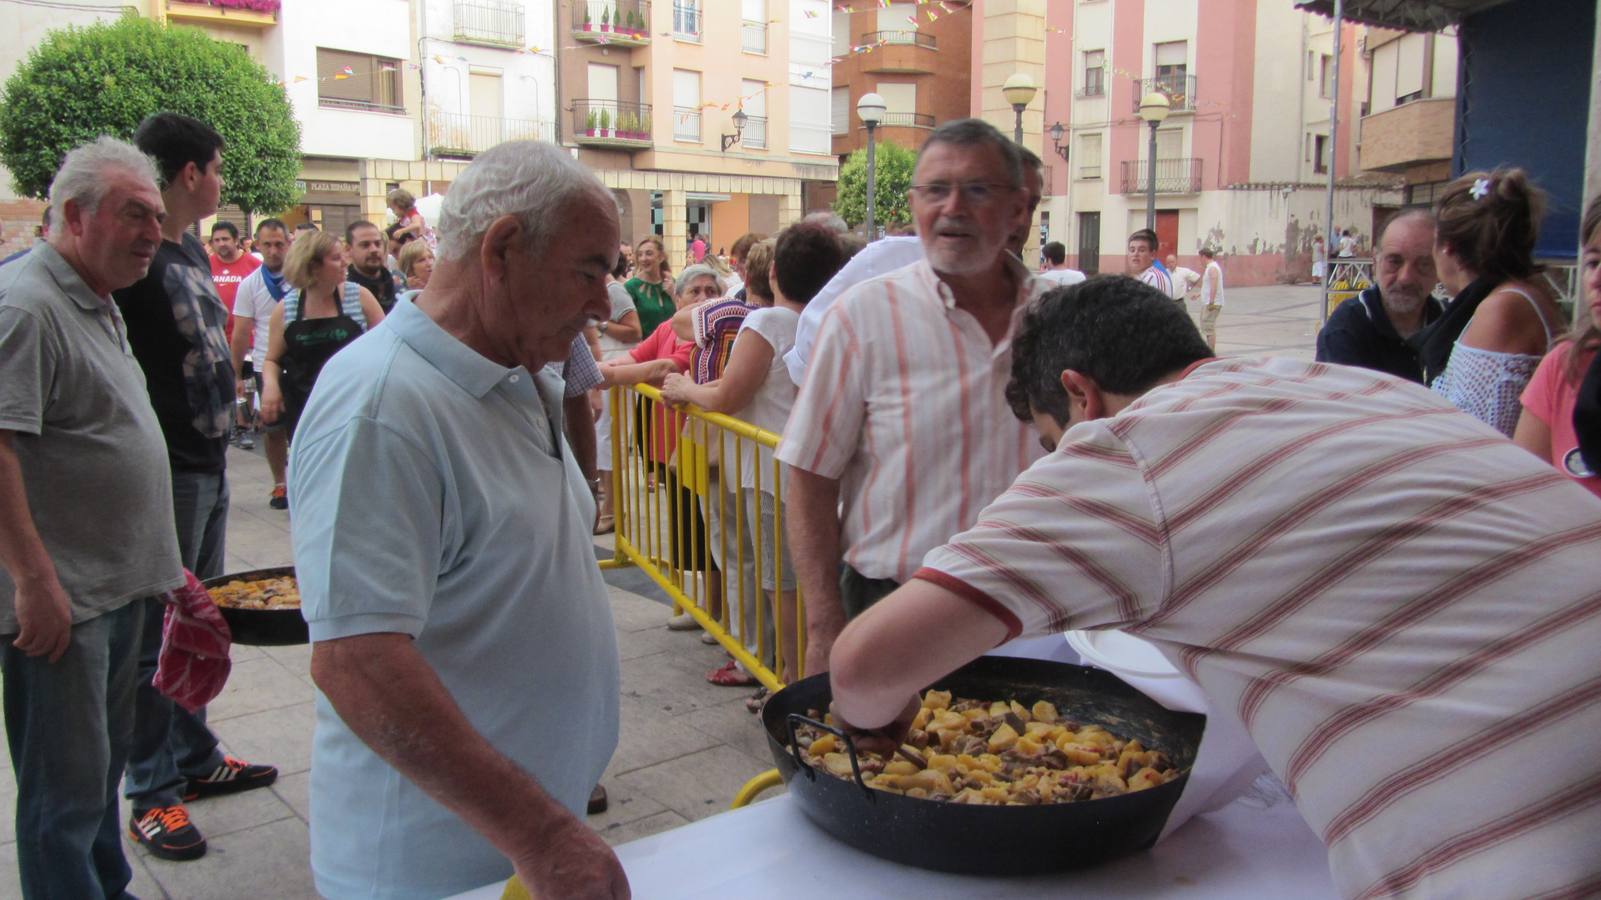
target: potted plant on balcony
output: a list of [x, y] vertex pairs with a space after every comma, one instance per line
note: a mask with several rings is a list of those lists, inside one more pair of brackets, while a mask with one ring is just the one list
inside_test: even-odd
[[596, 134], [598, 119], [597, 111], [592, 108], [588, 112], [586, 116], [585, 135], [593, 138]]
[[632, 36], [639, 39], [645, 38], [645, 25], [642, 13], [637, 9], [628, 11], [628, 22]]
[[588, 32], [592, 30], [593, 26], [591, 16], [586, 3], [583, 17], [582, 26], [583, 31]]
[[612, 10], [608, 7], [602, 9], [600, 24], [600, 29], [603, 33], [612, 31]]
[[599, 115], [599, 125], [600, 135], [604, 137], [611, 137], [615, 136], [611, 130], [612, 121], [609, 109], [601, 108]]
[[620, 139], [628, 140], [632, 139], [632, 126], [630, 115], [627, 111], [620, 111], [617, 116], [616, 131], [616, 136]]
[[652, 130], [652, 121], [651, 116], [648, 112], [641, 115], [641, 140], [647, 141], [651, 140]]

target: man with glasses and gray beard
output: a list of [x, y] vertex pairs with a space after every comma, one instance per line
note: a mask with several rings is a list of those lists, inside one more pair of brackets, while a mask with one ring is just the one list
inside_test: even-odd
[[777, 456], [792, 472], [785, 524], [806, 604], [808, 644], [805, 674], [826, 670], [829, 648], [846, 621], [911, 577], [927, 552], [975, 523], [978, 512], [1041, 454], [1028, 429], [1011, 417], [1003, 395], [1015, 312], [1050, 286], [1031, 276], [1009, 248], [1024, 231], [1030, 211], [1024, 160], [1015, 144], [982, 120], [966, 118], [935, 129], [920, 150], [909, 199], [924, 259], [845, 291], [824, 320]]
[[1432, 252], [1435, 232], [1433, 217], [1425, 210], [1403, 212], [1387, 223], [1379, 238], [1374, 266], [1376, 284], [1336, 308], [1316, 338], [1316, 360], [1377, 370], [1423, 384], [1422, 366], [1416, 351], [1406, 340], [1440, 315], [1444, 304], [1430, 295], [1438, 283]]

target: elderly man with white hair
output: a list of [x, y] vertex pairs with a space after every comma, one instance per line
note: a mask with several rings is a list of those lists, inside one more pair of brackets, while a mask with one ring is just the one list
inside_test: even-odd
[[0, 273], [0, 667], [6, 731], [17, 781], [16, 849], [22, 893], [29, 898], [123, 897], [133, 874], [123, 854], [117, 791], [131, 739], [144, 600], [183, 585], [166, 443], [112, 292], [143, 279], [162, 240], [163, 201], [152, 160], [127, 143], [104, 137], [68, 152], [51, 186], [51, 237]]
[[580, 817], [615, 747], [618, 730], [618, 661], [611, 615], [590, 542], [593, 500], [561, 432], [562, 382], [544, 366], [563, 357], [587, 322], [610, 314], [606, 286], [619, 238], [615, 201], [598, 179], [553, 144], [506, 142], [480, 155], [452, 185], [437, 223], [438, 258], [429, 286], [327, 364], [298, 427], [290, 467], [293, 542], [319, 697], [311, 773], [311, 861], [318, 891], [329, 897], [440, 897], [517, 874], [536, 897], [626, 898], [626, 878], [610, 848]]

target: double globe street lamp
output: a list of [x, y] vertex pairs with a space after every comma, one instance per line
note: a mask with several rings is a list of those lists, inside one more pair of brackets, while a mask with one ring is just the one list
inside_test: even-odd
[[882, 97], [876, 93], [866, 93], [857, 101], [856, 110], [867, 130], [866, 185], [865, 220], [867, 239], [870, 242], [876, 238], [875, 207], [876, 182], [874, 138], [874, 130], [883, 119], [887, 111], [887, 107]]

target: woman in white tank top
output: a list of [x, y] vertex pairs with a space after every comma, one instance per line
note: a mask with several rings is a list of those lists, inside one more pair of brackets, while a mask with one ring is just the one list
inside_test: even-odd
[[1437, 205], [1437, 227], [1434, 257], [1441, 281], [1455, 298], [1451, 306], [1468, 305], [1471, 316], [1456, 338], [1444, 367], [1430, 385], [1455, 405], [1511, 438], [1521, 411], [1520, 396], [1556, 335], [1562, 330], [1559, 311], [1532, 258], [1545, 197], [1517, 168], [1465, 174], [1447, 187]]

